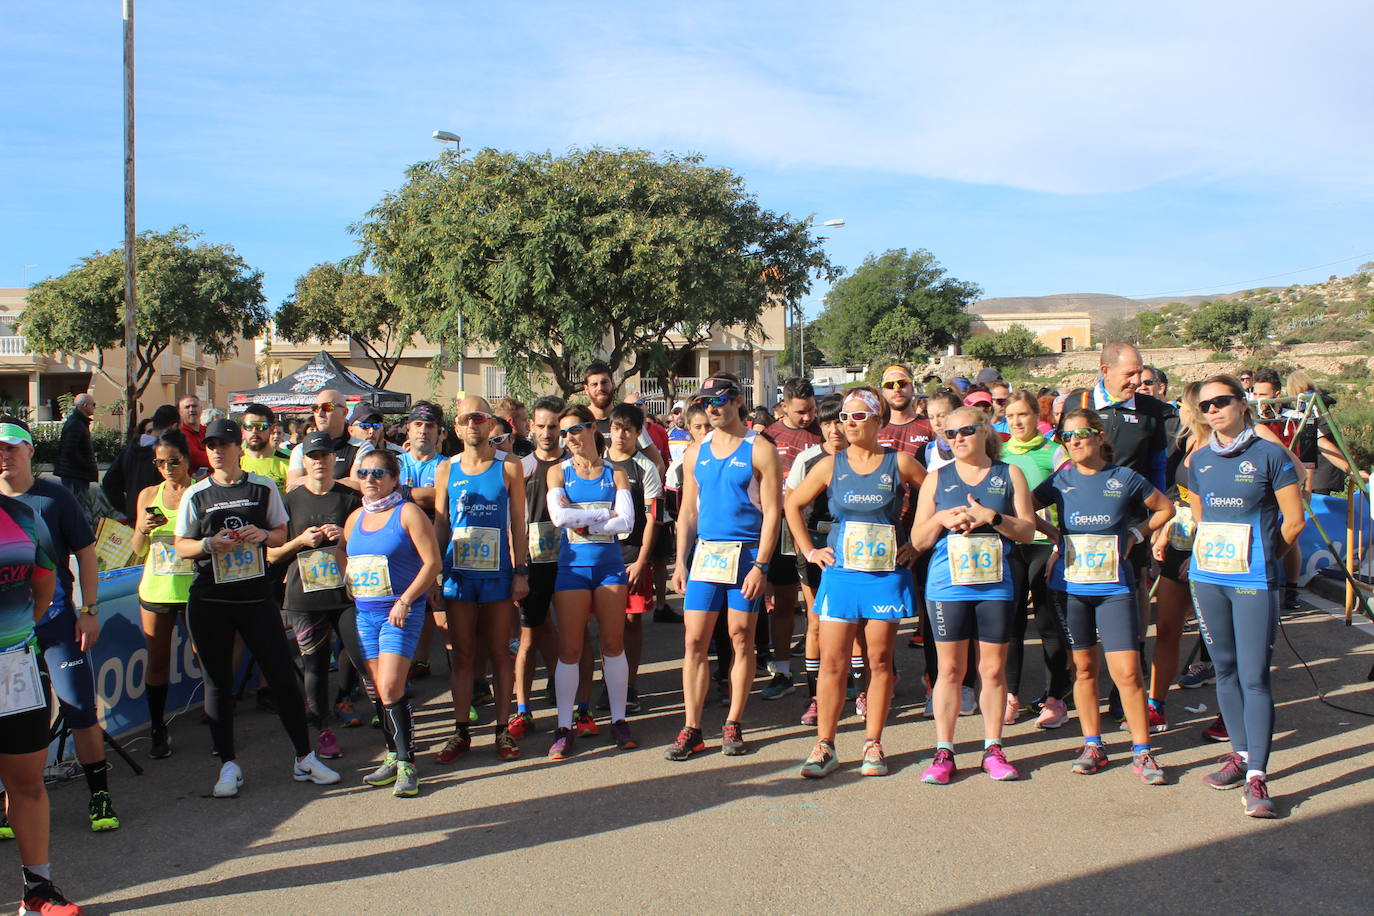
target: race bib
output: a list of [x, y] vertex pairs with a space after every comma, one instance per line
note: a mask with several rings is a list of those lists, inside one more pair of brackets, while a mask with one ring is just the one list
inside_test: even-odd
[[488, 527], [455, 527], [452, 531], [453, 555], [453, 565], [456, 569], [478, 571], [492, 571], [500, 569], [500, 529]]
[[695, 550], [690, 578], [694, 580], [734, 586], [738, 580], [738, 569], [742, 546], [741, 542], [716, 542], [698, 541]]
[[241, 544], [224, 553], [212, 553], [214, 581], [217, 585], [260, 578], [265, 575], [264, 552], [260, 545]]
[[1194, 559], [1199, 569], [1217, 574], [1236, 575], [1249, 573], [1249, 544], [1252, 528], [1247, 525], [1235, 523], [1203, 522], [1197, 526], [1194, 544]]
[[337, 562], [337, 557], [333, 548], [323, 548], [300, 553], [297, 558], [297, 566], [303, 590], [306, 594], [340, 588], [345, 584]]
[[790, 530], [788, 526], [784, 523], [781, 537], [780, 554], [784, 556], [790, 556], [795, 557], [797, 553], [795, 542]]
[[552, 521], [530, 523], [528, 530], [529, 534], [528, 554], [530, 563], [552, 563], [558, 560], [560, 545], [559, 530]]
[[180, 557], [176, 552], [171, 539], [158, 538], [151, 541], [149, 547], [148, 564], [151, 572], [155, 575], [193, 575], [195, 571], [194, 561]]
[[38, 664], [38, 653], [26, 642], [0, 654], [0, 717], [10, 716], [47, 707], [47, 701], [41, 683]]
[[390, 598], [393, 594], [387, 557], [378, 555], [360, 555], [348, 557], [348, 579], [354, 598]]
[[889, 572], [895, 570], [896, 538], [895, 526], [890, 525], [848, 521], [843, 526], [843, 569], [877, 572]]
[[951, 533], [946, 536], [951, 582], [955, 585], [977, 585], [999, 583], [1003, 580], [1002, 545], [1000, 536], [994, 534], [960, 535]]
[[[569, 542], [575, 544], [600, 543], [614, 543], [615, 536], [607, 534], [601, 534], [597, 535], [580, 533], [572, 528], [567, 529]], [[575, 504], [574, 508], [584, 509], [604, 508], [610, 510], [612, 506], [611, 502], [598, 501], [592, 502]]]
[[1067, 582], [1078, 584], [1116, 584], [1119, 580], [1119, 558], [1117, 536], [1109, 534], [1067, 534], [1065, 540], [1064, 576]]
[[1178, 505], [1171, 521], [1168, 535], [1169, 543], [1174, 549], [1182, 551], [1192, 551], [1196, 530], [1196, 526], [1190, 507], [1185, 505]]

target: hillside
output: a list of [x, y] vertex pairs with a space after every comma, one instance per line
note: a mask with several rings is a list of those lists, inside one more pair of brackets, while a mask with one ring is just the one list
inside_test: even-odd
[[1079, 293], [1075, 294], [1058, 294], [1036, 297], [997, 297], [978, 300], [968, 309], [975, 314], [1036, 314], [1050, 312], [1088, 312], [1091, 316], [1094, 328], [1113, 318], [1131, 317], [1142, 312], [1154, 310], [1174, 301], [1195, 305], [1208, 300], [1234, 298], [1242, 293], [1225, 294], [1215, 297], [1188, 297], [1140, 300], [1108, 294]]

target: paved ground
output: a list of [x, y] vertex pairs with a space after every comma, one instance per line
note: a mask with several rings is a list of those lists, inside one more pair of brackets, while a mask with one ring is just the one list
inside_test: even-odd
[[[358, 775], [379, 752], [380, 736], [368, 728], [343, 732], [345, 782], [327, 791], [289, 779], [289, 750], [274, 717], [251, 711], [242, 718], [240, 746], [247, 782], [237, 801], [207, 798], [216, 770], [207, 735], [192, 713], [172, 724], [177, 753], [136, 778], [121, 767], [114, 775], [115, 795], [125, 826], [115, 834], [92, 835], [86, 828], [81, 781], [53, 789], [55, 855], [58, 883], [93, 913], [511, 912], [512, 907], [570, 912], [681, 911], [1100, 912], [1371, 913], [1373, 884], [1365, 865], [1374, 810], [1370, 719], [1322, 705], [1293, 650], [1281, 639], [1275, 654], [1278, 725], [1271, 784], [1283, 817], [1269, 822], [1246, 819], [1237, 792], [1213, 792], [1199, 782], [1221, 748], [1200, 742], [1199, 730], [1216, 712], [1213, 690], [1175, 691], [1170, 704], [1171, 729], [1156, 741], [1170, 784], [1145, 788], [1128, 771], [1124, 732], [1110, 738], [1114, 766], [1093, 778], [1070, 776], [1068, 764], [1080, 741], [1076, 720], [1057, 732], [1041, 732], [1025, 721], [1008, 730], [1007, 749], [1024, 776], [1018, 783], [993, 784], [975, 770], [981, 735], [979, 719], [962, 719], [959, 728], [961, 775], [948, 789], [923, 786], [917, 778], [933, 742], [933, 725], [918, 716], [920, 651], [900, 648], [899, 711], [884, 740], [895, 772], [885, 779], [860, 779], [853, 764], [863, 736], [852, 716], [839, 737], [846, 768], [819, 784], [796, 777], [813, 738], [798, 722], [803, 697], [751, 702], [747, 724], [752, 754], [669, 763], [660, 754], [679, 726], [678, 679], [679, 627], [649, 624], [643, 693], [652, 708], [635, 721], [645, 748], [621, 753], [594, 739], [565, 763], [545, 760], [553, 712], [543, 709], [524, 761], [498, 764], [485, 729], [473, 754], [453, 767], [438, 767], [429, 756], [448, 731], [435, 677], [426, 683], [419, 715], [424, 795], [407, 801], [359, 785]], [[1287, 616], [1284, 632], [1335, 701], [1374, 713], [1373, 638], [1318, 609]], [[712, 709], [707, 722], [718, 730], [723, 711]]]

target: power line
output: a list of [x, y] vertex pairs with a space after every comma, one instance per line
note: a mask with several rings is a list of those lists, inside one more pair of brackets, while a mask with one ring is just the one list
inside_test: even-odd
[[1229, 283], [1175, 290], [1149, 294], [1134, 294], [1124, 297], [1134, 299], [1150, 299], [1183, 293], [1196, 292], [1219, 289], [1242, 289], [1251, 288], [1250, 284], [1306, 272], [1361, 259], [1374, 258], [1374, 252], [1352, 256], [1321, 264], [1248, 280], [1236, 281]]

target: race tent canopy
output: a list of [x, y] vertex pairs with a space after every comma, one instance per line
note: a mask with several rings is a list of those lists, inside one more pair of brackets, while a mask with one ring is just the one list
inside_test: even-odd
[[411, 402], [410, 394], [377, 388], [365, 382], [322, 349], [303, 366], [278, 381], [253, 390], [232, 393], [230, 397], [230, 413], [242, 412], [248, 404], [257, 403], [271, 408], [275, 411], [288, 413], [309, 412], [319, 391], [326, 389], [338, 390], [350, 405], [363, 401], [374, 405], [384, 412], [397, 413], [408, 410]]

